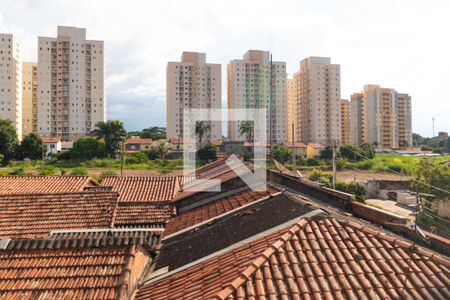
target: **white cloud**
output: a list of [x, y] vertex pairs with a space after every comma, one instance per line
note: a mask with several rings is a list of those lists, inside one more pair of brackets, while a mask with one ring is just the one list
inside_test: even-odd
[[448, 29], [450, 25], [448, 14], [450, 6], [446, 1], [359, 1], [355, 0], [327, 1], [257, 1], [135, 1], [43, 0], [39, 1], [11, 0], [0, 0], [0, 30], [12, 32], [22, 40], [25, 59], [36, 60], [37, 36], [56, 35], [56, 25], [68, 25], [88, 28], [88, 38], [105, 40], [108, 58], [108, 117], [123, 119], [129, 129], [137, 129], [152, 125], [165, 125], [165, 68], [167, 61], [179, 59], [183, 50], [206, 52], [208, 61], [222, 64], [223, 83], [223, 102], [226, 101], [225, 69], [229, 60], [240, 58], [247, 49], [265, 49], [273, 51], [274, 59], [287, 61], [288, 73], [295, 73], [301, 59], [311, 55], [330, 56], [333, 62], [341, 64], [342, 74], [342, 98], [349, 98], [351, 93], [360, 91], [364, 84], [372, 83], [394, 88], [401, 92], [408, 92], [413, 98], [413, 131], [426, 135], [431, 135], [431, 117], [436, 117], [436, 129], [450, 131], [450, 107], [447, 92], [450, 74]]

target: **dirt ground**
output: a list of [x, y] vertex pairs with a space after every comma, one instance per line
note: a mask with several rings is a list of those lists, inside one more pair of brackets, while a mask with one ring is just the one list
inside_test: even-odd
[[[337, 171], [337, 180], [348, 183], [355, 181], [378, 180], [408, 180], [408, 177], [390, 173], [378, 173], [366, 172], [359, 170], [354, 171], [348, 170], [343, 171]], [[308, 177], [311, 174], [312, 170], [301, 170], [301, 172], [304, 177]]]

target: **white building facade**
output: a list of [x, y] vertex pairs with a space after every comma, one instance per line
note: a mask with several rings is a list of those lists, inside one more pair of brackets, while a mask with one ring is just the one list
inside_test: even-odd
[[38, 37], [38, 72], [37, 97], [38, 101], [37, 116], [37, 131], [42, 136], [58, 137], [65, 141], [73, 141], [82, 136], [88, 134], [95, 128], [95, 124], [99, 121], [105, 121], [106, 117], [105, 66], [105, 50], [103, 41], [86, 40], [86, 29], [73, 27], [58, 26], [57, 38], [43, 37]]
[[[287, 82], [286, 63], [281, 61], [272, 61], [271, 55], [268, 51], [250, 50], [244, 54], [243, 59], [232, 60], [227, 67], [227, 100], [228, 108], [238, 109], [247, 108], [254, 109], [263, 108], [267, 110], [267, 140], [273, 143], [282, 143], [286, 141], [287, 137], [286, 126], [287, 128], [287, 103], [286, 86]], [[239, 133], [239, 129], [241, 122], [228, 122], [228, 136], [231, 141], [242, 141], [246, 139], [246, 136]]]
[[310, 57], [300, 61], [300, 70], [293, 75], [293, 87], [291, 87], [293, 93], [290, 97], [290, 107], [295, 107], [295, 141], [306, 143], [319, 143], [324, 145], [334, 143], [341, 143], [341, 116], [340, 101], [341, 97], [340, 86], [340, 65], [336, 64], [331, 64], [331, 59], [327, 57]]
[[19, 139], [22, 139], [22, 60], [21, 45], [18, 39], [13, 34], [0, 34], [0, 118], [11, 120], [17, 132]]
[[[221, 108], [222, 93], [221, 86], [221, 64], [206, 63], [206, 54], [195, 52], [183, 52], [181, 58], [181, 62], [168, 62], [166, 70], [166, 115], [167, 139], [182, 139], [184, 134], [183, 129], [184, 124], [183, 119], [183, 111], [190, 108], [194, 109]], [[217, 140], [221, 138], [221, 122], [215, 121], [207, 121], [211, 128], [203, 137], [203, 141]]]

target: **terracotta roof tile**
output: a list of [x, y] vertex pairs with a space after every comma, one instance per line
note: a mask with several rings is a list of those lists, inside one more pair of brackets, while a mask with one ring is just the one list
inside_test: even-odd
[[[129, 246], [97, 248], [72, 248], [28, 250], [0, 250], [0, 298], [7, 299], [124, 299], [126, 295], [131, 293], [136, 284], [136, 280], [140, 275], [149, 259], [146, 251], [134, 245]], [[129, 272], [133, 272], [133, 277], [127, 276]]]
[[23, 194], [46, 193], [57, 193], [80, 192], [89, 187], [98, 186], [98, 183], [90, 177], [86, 176], [0, 176], [0, 194]]
[[113, 191], [119, 192], [120, 195], [119, 202], [138, 201], [161, 201], [173, 199], [179, 189], [179, 183], [177, 177], [173, 176], [161, 177], [118, 177], [112, 176], [110, 177], [105, 177], [100, 185], [105, 186], [112, 186]]
[[59, 143], [57, 142], [61, 141], [61, 139], [57, 137], [43, 136], [41, 138], [44, 143]]
[[120, 203], [119, 203], [114, 221], [114, 225], [117, 226], [148, 225], [151, 224], [163, 224], [169, 219], [175, 216], [175, 209], [171, 204], [157, 203], [128, 202]]
[[208, 220], [235, 209], [277, 193], [278, 190], [269, 186], [266, 192], [256, 192], [250, 189], [245, 190], [236, 194], [215, 201], [182, 213], [172, 220], [168, 221], [164, 235], [166, 236]]
[[256, 239], [229, 250], [220, 252], [210, 258], [153, 279], [138, 290], [137, 299], [170, 299], [179, 298], [200, 299], [250, 299], [257, 296], [261, 298], [292, 299], [336, 298], [343, 299], [370, 299], [374, 298], [393, 299], [403, 298], [420, 299], [450, 299], [450, 261], [442, 258], [438, 260], [430, 253], [420, 251], [412, 244], [395, 241], [394, 243], [388, 242], [385, 234], [349, 222], [344, 222], [331, 218], [303, 219], [293, 226]]
[[128, 138], [126, 142], [126, 144], [152, 144], [152, 139], [146, 138], [138, 138], [134, 137], [132, 138]]
[[101, 228], [110, 227], [111, 225], [118, 194], [114, 192], [81, 192], [79, 193], [46, 194], [10, 195], [0, 195], [0, 209], [1, 213], [0, 224], [0, 237], [18, 238], [29, 237], [43, 237], [53, 230], [62, 229], [72, 229]]

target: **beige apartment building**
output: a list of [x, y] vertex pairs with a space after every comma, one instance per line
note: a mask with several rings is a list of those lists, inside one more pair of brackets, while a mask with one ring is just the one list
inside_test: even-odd
[[298, 127], [298, 118], [296, 118], [297, 114], [296, 96], [295, 83], [294, 79], [287, 79], [286, 89], [287, 93], [287, 130], [286, 128], [287, 134], [287, 142], [292, 143], [294, 136], [294, 140], [296, 140], [295, 136], [296, 136], [295, 132]]
[[0, 118], [5, 119], [10, 119], [13, 123], [16, 129], [19, 139], [22, 139], [22, 60], [21, 45], [18, 39], [11, 34], [0, 34]]
[[331, 64], [331, 59], [327, 57], [310, 57], [300, 61], [300, 70], [293, 75], [293, 93], [290, 98], [288, 106], [294, 108], [295, 141], [306, 143], [318, 143], [322, 144], [341, 143], [342, 141], [340, 95], [340, 65], [336, 64]]
[[[166, 70], [166, 113], [167, 139], [183, 139], [183, 112], [185, 108], [192, 108], [196, 109], [207, 108], [221, 108], [221, 64], [216, 64], [206, 63], [206, 54], [195, 52], [183, 52], [181, 58], [181, 62], [168, 62]], [[221, 139], [221, 122], [209, 122], [211, 129], [203, 139], [205, 141]]]
[[32, 62], [23, 62], [22, 67], [22, 131], [23, 137], [33, 132], [37, 133], [37, 64]]
[[[281, 61], [272, 61], [271, 55], [268, 51], [250, 50], [244, 54], [243, 59], [231, 60], [227, 67], [227, 100], [228, 108], [245, 108], [252, 109], [265, 108], [267, 111], [267, 139], [274, 143], [282, 143], [286, 141], [287, 137], [287, 107], [286, 84], [287, 78], [286, 67], [286, 63]], [[245, 135], [239, 135], [240, 121], [228, 122], [228, 136], [231, 141], [242, 141], [246, 139]]]
[[[406, 94], [397, 93], [393, 88], [383, 88], [378, 85], [366, 85], [363, 89], [361, 100], [361, 139], [358, 143], [364, 142], [368, 143], [375, 144], [380, 148], [391, 148], [408, 147], [412, 146], [412, 131], [411, 108], [411, 97]], [[358, 109], [356, 102], [351, 109]], [[358, 118], [352, 118], [352, 123], [356, 122]], [[356, 115], [359, 113], [352, 111], [352, 115]], [[352, 124], [353, 129], [358, 125]], [[357, 96], [354, 101], [358, 101]]]
[[342, 99], [340, 100], [341, 120], [341, 143], [345, 145], [351, 143], [350, 119], [351, 115], [350, 110], [350, 101], [348, 100]]
[[355, 93], [351, 95], [350, 102], [350, 132], [351, 144], [358, 145], [362, 143], [363, 118], [362, 109], [362, 103], [363, 93]]
[[65, 141], [75, 141], [78, 137], [88, 134], [95, 128], [95, 123], [106, 120], [106, 97], [104, 81], [105, 77], [105, 50], [103, 41], [86, 40], [86, 29], [73, 27], [57, 26], [57, 38], [49, 37], [38, 37], [38, 63], [37, 74], [38, 78], [37, 93], [38, 106], [37, 111], [37, 131], [42, 136], [58, 137]]

